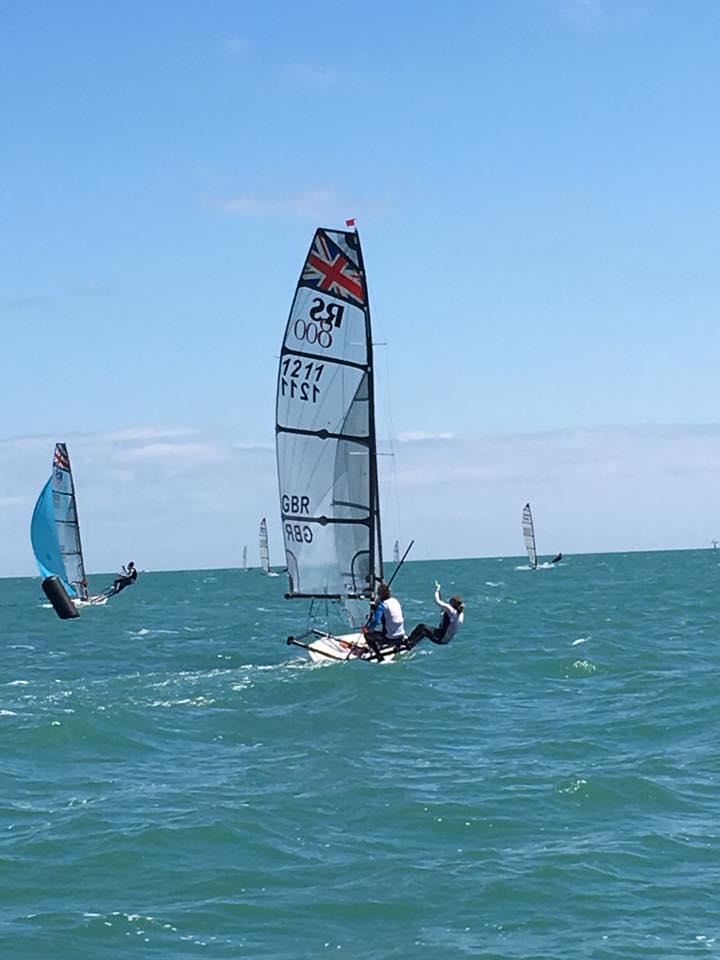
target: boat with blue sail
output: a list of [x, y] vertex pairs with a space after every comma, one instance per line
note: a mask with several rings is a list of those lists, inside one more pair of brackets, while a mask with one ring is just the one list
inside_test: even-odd
[[85, 605], [101, 605], [107, 602], [108, 592], [93, 597], [89, 594], [80, 534], [76, 495], [69, 454], [66, 443], [56, 443], [53, 456], [51, 476], [40, 493], [33, 512], [31, 524], [31, 541], [34, 554], [43, 580], [56, 576], [61, 582], [68, 596], [76, 606]]

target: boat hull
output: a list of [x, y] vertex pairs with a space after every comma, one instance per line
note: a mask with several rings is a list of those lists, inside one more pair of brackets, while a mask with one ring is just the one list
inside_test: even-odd
[[399, 651], [395, 645], [388, 645], [381, 647], [382, 661], [378, 661], [366, 643], [364, 635], [360, 632], [350, 634], [336, 635], [313, 630], [313, 639], [308, 643], [306, 648], [312, 661], [318, 663], [322, 662], [326, 663], [356, 660], [365, 660], [371, 662], [392, 662], [405, 651]]

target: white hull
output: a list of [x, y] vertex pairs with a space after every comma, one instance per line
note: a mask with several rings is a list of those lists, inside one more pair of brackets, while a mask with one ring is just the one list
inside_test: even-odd
[[[326, 663], [361, 659], [378, 662], [376, 658], [368, 646], [362, 633], [335, 635], [313, 631], [314, 635], [307, 645], [308, 652], [312, 661]], [[380, 647], [383, 654], [383, 662], [393, 662], [403, 651], [399, 651], [393, 646]]]
[[86, 600], [74, 598], [72, 600], [73, 605], [77, 607], [98, 606], [104, 605], [107, 603], [108, 597], [99, 595], [94, 597], [90, 597]]

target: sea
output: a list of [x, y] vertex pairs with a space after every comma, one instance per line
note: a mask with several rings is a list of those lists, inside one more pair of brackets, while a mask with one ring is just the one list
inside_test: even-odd
[[147, 573], [104, 607], [83, 609], [79, 619], [61, 622], [47, 606], [37, 578], [0, 580], [1, 673], [0, 678], [0, 956], [5, 960], [289, 958], [561, 960], [701, 957], [720, 954], [719, 550], [567, 556], [559, 565], [532, 570], [519, 558], [407, 562], [392, 586], [409, 624], [437, 621], [433, 581], [465, 600], [465, 626], [447, 647], [424, 642], [396, 663], [312, 663], [285, 638], [306, 626], [306, 603], [284, 599], [286, 579], [238, 569]]

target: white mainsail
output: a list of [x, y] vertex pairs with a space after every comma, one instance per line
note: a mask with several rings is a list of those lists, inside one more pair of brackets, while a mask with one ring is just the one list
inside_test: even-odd
[[364, 267], [357, 232], [317, 229], [294, 296], [281, 351], [277, 390], [276, 440], [282, 527], [287, 561], [288, 597], [334, 600], [342, 602], [354, 626], [362, 625], [382, 574], [382, 562], [376, 454], [372, 336]]
[[261, 568], [265, 574], [270, 573], [269, 546], [266, 518], [262, 518], [259, 529], [259, 551]]
[[523, 509], [522, 518], [522, 523], [523, 535], [528, 556], [530, 563], [533, 568], [537, 568], [537, 556], [535, 538], [534, 527], [531, 509], [528, 502]]

